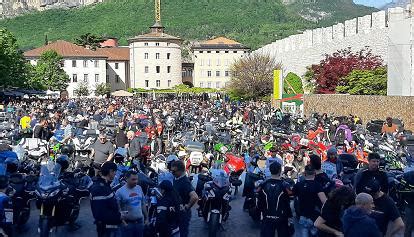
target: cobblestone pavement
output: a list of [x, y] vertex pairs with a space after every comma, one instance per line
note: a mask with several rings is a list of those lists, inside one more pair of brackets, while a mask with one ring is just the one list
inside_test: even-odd
[[[244, 198], [241, 197], [241, 189], [238, 195], [231, 203], [232, 208], [229, 219], [224, 224], [224, 230], [220, 232], [220, 237], [255, 237], [259, 236], [259, 226], [252, 221], [248, 214], [242, 210]], [[89, 205], [89, 200], [82, 200], [81, 212], [77, 222], [83, 227], [75, 231], [70, 231], [65, 227], [58, 228], [56, 232], [52, 233], [50, 237], [95, 237], [96, 233], [92, 215]], [[20, 233], [17, 233], [16, 236], [27, 237], [33, 237], [38, 236], [37, 230], [39, 213], [32, 201], [32, 211], [30, 219], [25, 229], [20, 230]], [[201, 217], [198, 217], [196, 210], [194, 208], [190, 228], [190, 237], [207, 237], [208, 230], [206, 225]]]

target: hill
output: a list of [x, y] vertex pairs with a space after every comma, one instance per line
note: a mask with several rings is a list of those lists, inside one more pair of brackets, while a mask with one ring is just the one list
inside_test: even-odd
[[[368, 14], [377, 9], [353, 4], [352, 0], [290, 0], [287, 4], [285, 0], [251, 0], [247, 1], [243, 0], [211, 0], [207, 1], [193, 0], [169, 0], [162, 2], [162, 21], [168, 33], [182, 38], [186, 40], [203, 40], [220, 35], [225, 35], [255, 49], [262, 45], [299, 32], [306, 29], [330, 25], [348, 19]], [[16, 18], [1, 20], [0, 27], [5, 27], [14, 33], [23, 49], [27, 49], [39, 46], [43, 43], [46, 33], [50, 41], [60, 39], [71, 40], [80, 35], [88, 32], [101, 35], [119, 37], [121, 44], [126, 44], [128, 38], [145, 32], [154, 23], [153, 0], [109, 0], [106, 2], [91, 6], [65, 10], [51, 10], [30, 13]]]

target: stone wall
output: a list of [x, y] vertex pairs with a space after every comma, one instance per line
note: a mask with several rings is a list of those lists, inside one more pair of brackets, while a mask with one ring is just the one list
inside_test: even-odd
[[402, 96], [364, 96], [342, 95], [324, 95], [320, 94], [318, 95], [304, 95], [304, 113], [307, 117], [314, 112], [331, 114], [333, 112], [335, 116], [352, 114], [359, 116], [363, 121], [365, 123], [371, 120], [377, 119], [381, 119], [385, 120], [386, 117], [398, 118], [403, 120], [407, 129], [414, 130], [414, 118], [413, 114], [414, 108], [414, 97]]
[[367, 46], [372, 50], [374, 54], [381, 56], [386, 64], [388, 59], [387, 52], [389, 42], [388, 31], [388, 22], [398, 20], [405, 17], [407, 13], [403, 8], [390, 8], [387, 12], [383, 11], [375, 12], [369, 15], [348, 20], [343, 23], [339, 23], [330, 27], [307, 30], [301, 34], [295, 35], [276, 41], [261, 48], [255, 51], [260, 53], [269, 54], [274, 57], [283, 64], [285, 76], [288, 72], [293, 72], [302, 77], [306, 71], [306, 67], [318, 63], [323, 59], [325, 54], [331, 54], [339, 50], [345, 49], [350, 47], [353, 51], [358, 51]]

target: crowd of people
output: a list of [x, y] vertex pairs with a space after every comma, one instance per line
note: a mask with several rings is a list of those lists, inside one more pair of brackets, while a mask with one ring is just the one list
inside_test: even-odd
[[[82, 130], [93, 127], [99, 129], [97, 125], [108, 117], [116, 118], [116, 129], [112, 135], [105, 131], [100, 131], [97, 141], [91, 145], [91, 165], [94, 170], [93, 184], [90, 188], [90, 204], [97, 231], [98, 237], [126, 236], [188, 237], [192, 209], [196, 208], [199, 198], [188, 176], [184, 162], [179, 159], [168, 160], [168, 169], [173, 179], [160, 182], [158, 187], [156, 212], [150, 213], [148, 200], [139, 184], [139, 172], [130, 169], [125, 175], [125, 184], [115, 191], [111, 185], [118, 169], [114, 156], [118, 148], [125, 148], [128, 161], [138, 161], [141, 167], [145, 167], [148, 161], [142, 155], [145, 150], [139, 137], [140, 133], [146, 133], [152, 148], [149, 152], [153, 156], [166, 153], [165, 138], [166, 116], [176, 113], [180, 116], [190, 113], [194, 116], [203, 117], [203, 121], [232, 120], [242, 124], [243, 128], [255, 131], [255, 127], [262, 123], [263, 117], [268, 115], [279, 121], [283, 121], [283, 115], [280, 110], [272, 109], [269, 104], [261, 102], [240, 103], [219, 99], [194, 98], [183, 101], [164, 99], [160, 100], [144, 99], [94, 99], [59, 101], [9, 101], [3, 105], [6, 113], [12, 114], [13, 119], [20, 127], [22, 134], [29, 134], [34, 138], [50, 141], [57, 140], [63, 144], [70, 144], [72, 139]], [[261, 213], [261, 224], [260, 237], [274, 237], [276, 232], [279, 237], [289, 236], [306, 237], [310, 236], [329, 237], [360, 237], [402, 236], [405, 230], [405, 237], [412, 236], [414, 212], [411, 206], [414, 202], [406, 204], [405, 221], [392, 198], [388, 196], [389, 186], [387, 174], [379, 168], [381, 157], [375, 153], [368, 154], [368, 167], [360, 169], [351, 187], [336, 182], [334, 186], [326, 187], [339, 175], [340, 168], [333, 170], [325, 169], [325, 162], [335, 161], [339, 153], [334, 148], [328, 151], [328, 160], [324, 162], [318, 154], [311, 154], [308, 159], [297, 157], [292, 162], [301, 164], [297, 181], [292, 183], [284, 177], [286, 162], [279, 157], [284, 157], [280, 149], [274, 146], [266, 163], [270, 175], [257, 189], [258, 208]], [[141, 119], [142, 112], [146, 114], [150, 122], [143, 128], [137, 121]], [[394, 124], [386, 123], [383, 129], [384, 133], [393, 132], [397, 129]], [[148, 228], [152, 219], [156, 220], [152, 229]], [[167, 155], [177, 156], [177, 151], [172, 151]], [[0, 197], [4, 194], [0, 186]], [[253, 157], [256, 154], [245, 154]]]

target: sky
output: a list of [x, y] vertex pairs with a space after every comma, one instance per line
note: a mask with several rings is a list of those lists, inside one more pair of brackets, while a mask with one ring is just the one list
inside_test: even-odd
[[385, 5], [387, 3], [389, 3], [393, 1], [391, 0], [355, 0], [353, 1], [357, 4], [367, 5], [365, 6], [381, 7]]

